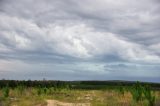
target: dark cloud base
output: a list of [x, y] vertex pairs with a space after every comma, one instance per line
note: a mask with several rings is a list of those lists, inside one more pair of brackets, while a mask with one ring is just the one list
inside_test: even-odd
[[0, 74], [0, 78], [13, 79], [41, 79], [44, 77], [47, 79], [72, 80], [136, 80], [160, 82], [160, 34], [160, 24], [160, 4], [158, 0], [140, 0], [138, 1], [122, 0], [115, 1], [111, 0], [101, 0], [103, 1], [95, 0], [86, 0], [82, 2], [73, 0], [39, 0], [38, 2], [35, 0], [16, 0], [12, 1], [8, 0], [0, 0]]

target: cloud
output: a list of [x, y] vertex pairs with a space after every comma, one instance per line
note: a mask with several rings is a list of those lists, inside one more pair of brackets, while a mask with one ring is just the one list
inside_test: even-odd
[[[145, 49], [141, 49], [143, 48], [143, 46], [123, 39], [124, 38], [120, 37], [116, 34], [109, 32], [100, 32], [93, 28], [86, 25], [85, 23], [83, 24], [68, 25], [62, 26], [55, 24], [49, 24], [48, 26], [41, 28], [39, 27], [34, 23], [27, 20], [21, 19], [18, 20], [16, 17], [13, 17], [1, 16], [1, 28], [5, 30], [1, 31], [2, 44], [9, 47], [14, 51], [27, 51], [34, 52], [39, 51], [44, 52], [55, 53], [68, 56], [82, 58], [86, 58], [93, 57], [99, 55], [119, 55], [117, 56], [126, 60], [145, 60], [143, 61], [157, 60], [160, 58], [159, 57], [151, 53]], [[7, 40], [4, 42], [2, 41]], [[6, 26], [9, 25], [11, 26]], [[118, 48], [116, 47], [119, 46]]]
[[[98, 72], [107, 74], [111, 70], [120, 70], [117, 74], [123, 72], [119, 69], [132, 71], [132, 69], [137, 69], [135, 77], [139, 72], [145, 72], [150, 73], [149, 70], [159, 70], [159, 67], [153, 68], [147, 65], [151, 64], [156, 66], [160, 64], [160, 59], [159, 42], [160, 38], [159, 33], [159, 27], [160, 15], [158, 11], [160, 7], [159, 3], [155, 0], [152, 1], [148, 0], [133, 1], [125, 0], [111, 1], [113, 0], [94, 0], [94, 2], [90, 0], [86, 0], [82, 2], [73, 0], [55, 0], [53, 1], [49, 0], [45, 1], [41, 0], [37, 1], [33, 0], [22, 1], [18, 0], [14, 1], [2, 0], [0, 4], [0, 59], [7, 61], [11, 61], [18, 66], [17, 60], [23, 62], [21, 63], [27, 64], [28, 70], [38, 70], [38, 64], [47, 64], [52, 63], [52, 68], [56, 64], [62, 64], [66, 67], [51, 70], [58, 74], [58, 72], [54, 70], [69, 70], [63, 73], [69, 73], [75, 70], [85, 72], [93, 72], [95, 76]], [[114, 64], [118, 62], [121, 64], [117, 65], [109, 66], [109, 68], [105, 69], [106, 64]], [[35, 68], [30, 68], [34, 62]], [[51, 71], [48, 67], [44, 70], [49, 70], [48, 73]], [[136, 64], [141, 65], [138, 68]], [[80, 73], [74, 73], [81, 76]], [[146, 76], [142, 73], [141, 76]], [[131, 63], [134, 65], [127, 65]], [[71, 65], [74, 64], [75, 68]], [[5, 71], [5, 68], [1, 69]]]

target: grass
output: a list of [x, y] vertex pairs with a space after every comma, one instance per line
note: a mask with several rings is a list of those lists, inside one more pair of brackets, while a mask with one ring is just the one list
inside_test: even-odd
[[135, 85], [131, 86], [125, 86], [119, 85], [121, 86], [115, 86], [105, 87], [105, 89], [96, 89], [98, 90], [90, 89], [71, 89], [67, 87], [62, 88], [64, 87], [59, 88], [55, 87], [32, 87], [18, 86], [14, 88], [10, 88], [7, 86], [0, 89], [0, 106], [47, 106], [46, 100], [51, 99], [58, 100], [63, 102], [80, 103], [89, 103], [93, 106], [158, 106], [160, 103], [160, 91], [152, 90], [149, 86], [145, 85], [141, 85], [138, 81]]
[[[24, 92], [27, 93], [22, 95], [17, 94], [15, 90], [11, 90], [10, 97], [10, 98], [3, 99], [3, 104], [6, 104], [3, 106], [15, 106], [13, 105], [20, 106], [35, 106], [40, 104], [44, 106], [46, 106], [46, 104], [45, 100], [48, 99], [52, 99], [59, 100], [65, 102], [72, 102], [77, 103], [81, 102], [83, 103], [88, 102], [92, 104], [92, 106], [125, 106], [123, 105], [132, 106], [148, 106], [146, 100], [142, 100], [138, 102], [133, 100], [132, 95], [130, 92], [124, 92], [124, 94], [121, 94], [120, 92], [113, 90], [86, 90], [88, 91], [82, 90], [73, 90], [69, 91], [65, 90], [57, 91], [52, 94], [44, 94], [40, 95], [36, 94], [36, 89], [32, 88], [33, 89], [28, 89]], [[158, 91], [156, 92], [155, 92], [157, 100], [157, 102], [159, 97], [160, 99], [159, 91]]]

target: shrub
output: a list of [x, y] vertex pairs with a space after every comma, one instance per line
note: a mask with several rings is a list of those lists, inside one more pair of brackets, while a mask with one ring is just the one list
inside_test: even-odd
[[143, 99], [146, 99], [148, 101], [148, 105], [151, 106], [155, 106], [155, 94], [154, 96], [151, 90], [150, 86], [147, 85], [143, 86], [138, 82], [133, 86], [132, 90], [131, 88], [131, 93], [134, 101], [135, 100], [137, 102]]
[[3, 88], [2, 92], [3, 90], [3, 97], [8, 97], [9, 95], [9, 87], [7, 85], [5, 88]]
[[47, 94], [47, 88], [45, 86], [43, 89], [43, 93], [46, 94]]
[[37, 88], [37, 95], [41, 95], [42, 94], [42, 90], [40, 86]]
[[144, 88], [143, 92], [146, 99], [147, 99], [149, 106], [155, 106], [155, 95], [152, 94], [151, 89], [147, 84]]
[[141, 100], [142, 100], [143, 96], [142, 98], [143, 94], [143, 88], [139, 82], [137, 82], [133, 87], [131, 90], [131, 93], [134, 101], [135, 100], [137, 102]]

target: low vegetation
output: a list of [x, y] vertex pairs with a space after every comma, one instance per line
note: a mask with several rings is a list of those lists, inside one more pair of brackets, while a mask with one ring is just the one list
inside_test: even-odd
[[56, 100], [66, 103], [64, 102], [71, 103], [88, 103], [92, 106], [160, 106], [160, 85], [156, 83], [148, 83], [132, 82], [108, 81], [75, 81], [71, 82], [59, 81], [25, 81], [1, 80], [0, 83], [0, 106], [47, 106], [47, 100]]

